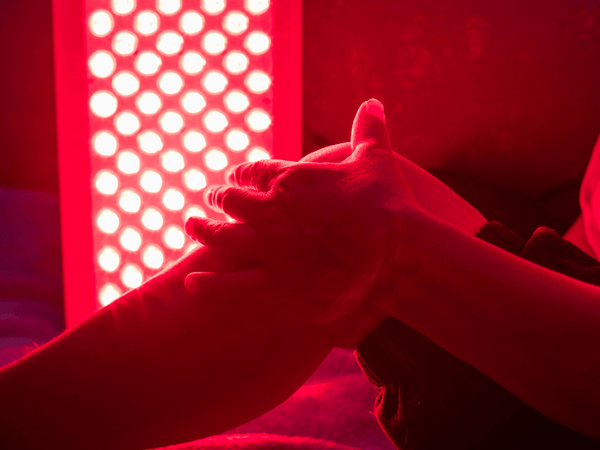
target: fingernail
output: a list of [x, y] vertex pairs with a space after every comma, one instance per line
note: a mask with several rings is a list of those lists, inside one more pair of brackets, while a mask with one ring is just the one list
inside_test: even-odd
[[184, 285], [187, 291], [195, 293], [198, 293], [202, 290], [196, 280], [190, 277], [186, 277], [185, 282], [184, 280]]
[[386, 123], [383, 104], [377, 100], [376, 99], [372, 99], [368, 101], [367, 102], [366, 108], [368, 113], [376, 117], [377, 117], [384, 122], [384, 125]]
[[194, 237], [195, 235], [195, 223], [194, 218], [190, 218], [186, 221], [185, 226], [185, 230], [187, 235], [191, 237]]

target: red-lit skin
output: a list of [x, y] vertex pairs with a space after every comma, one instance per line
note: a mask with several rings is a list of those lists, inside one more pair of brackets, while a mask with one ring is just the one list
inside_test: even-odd
[[475, 238], [426, 212], [415, 200], [398, 165], [394, 165], [389, 137], [384, 121], [368, 114], [364, 104], [355, 118], [352, 140], [353, 154], [342, 164], [321, 165], [264, 163], [241, 165], [230, 178], [242, 188], [218, 188], [210, 197], [215, 207], [248, 224], [219, 224], [213, 221], [193, 219], [186, 226], [199, 240], [231, 254], [251, 256], [265, 266], [228, 275], [207, 273], [190, 275], [185, 282], [189, 289], [200, 289], [206, 294], [248, 299], [296, 292], [336, 301], [338, 309], [330, 312], [332, 318], [362, 302], [372, 302], [378, 309], [410, 325], [453, 354], [477, 368], [535, 409], [569, 428], [598, 439], [600, 418], [600, 289], [540, 267]]

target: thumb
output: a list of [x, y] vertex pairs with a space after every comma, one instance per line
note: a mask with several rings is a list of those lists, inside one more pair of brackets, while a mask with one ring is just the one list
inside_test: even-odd
[[389, 134], [385, 120], [383, 104], [374, 98], [363, 103], [360, 107], [355, 117], [353, 124], [351, 138], [351, 148], [355, 157], [359, 157], [377, 150], [392, 151], [391, 143]]

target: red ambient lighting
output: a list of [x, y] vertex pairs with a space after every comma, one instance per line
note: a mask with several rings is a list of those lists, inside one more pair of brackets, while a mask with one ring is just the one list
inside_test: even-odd
[[301, 3], [297, 0], [55, 0], [54, 5], [55, 54], [66, 318], [69, 328], [166, 267], [196, 246], [184, 233], [184, 222], [190, 216], [224, 217], [206, 207], [203, 192], [207, 186], [224, 183], [224, 172], [234, 164], [268, 158], [295, 160], [301, 157]]

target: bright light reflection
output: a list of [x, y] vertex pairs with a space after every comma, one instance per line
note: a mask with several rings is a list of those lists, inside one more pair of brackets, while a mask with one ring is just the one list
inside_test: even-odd
[[228, 82], [227, 78], [221, 73], [217, 71], [209, 71], [205, 76], [203, 80], [203, 85], [206, 90], [210, 93], [216, 94], [224, 91], [227, 86]]
[[235, 74], [243, 73], [248, 67], [249, 61], [248, 57], [244, 54], [238, 51], [232, 51], [227, 54], [224, 59], [224, 66], [230, 73]]
[[136, 105], [141, 112], [149, 115], [154, 114], [159, 111], [162, 106], [162, 102], [159, 96], [155, 92], [147, 91], [140, 94], [136, 99]]
[[192, 11], [188, 11], [181, 16], [179, 24], [179, 27], [181, 31], [189, 35], [195, 35], [199, 33], [203, 29], [204, 25], [204, 19], [201, 15], [196, 12]]
[[270, 159], [270, 155], [269, 154], [264, 148], [258, 147], [254, 147], [248, 152], [246, 156], [246, 160], [249, 162], [255, 162], [261, 160], [265, 160]]
[[185, 203], [185, 199], [182, 193], [176, 189], [172, 188], [166, 190], [163, 196], [163, 203], [166, 208], [170, 210], [181, 210]]
[[184, 252], [186, 254], [187, 254], [199, 247], [200, 247], [200, 244], [195, 242], [191, 242], [186, 248]]
[[148, 245], [143, 251], [142, 256], [142, 260], [145, 265], [150, 268], [155, 269], [159, 269], [163, 265], [164, 261], [164, 256], [162, 250], [158, 246], [154, 245]]
[[143, 274], [139, 267], [133, 264], [128, 264], [123, 267], [121, 274], [121, 280], [124, 285], [132, 289], [138, 287], [142, 284], [143, 280]]
[[225, 105], [231, 112], [238, 113], [245, 111], [249, 106], [249, 99], [245, 94], [240, 91], [232, 90], [225, 95], [224, 100]]
[[201, 0], [201, 6], [202, 10], [209, 14], [218, 14], [224, 10], [226, 5], [226, 0]]
[[190, 217], [197, 217], [206, 218], [207, 216], [204, 210], [200, 207], [196, 205], [191, 205], [193, 206], [188, 207], [185, 212], [183, 218], [185, 223]]
[[95, 181], [95, 185], [97, 190], [101, 193], [107, 195], [111, 195], [115, 193], [118, 188], [119, 183], [117, 177], [111, 172], [107, 170], [103, 170], [97, 173]]
[[111, 283], [106, 283], [99, 292], [98, 296], [98, 300], [101, 306], [103, 307], [107, 306], [113, 302], [120, 297], [122, 293], [119, 287]]
[[262, 132], [268, 129], [271, 124], [271, 120], [269, 116], [265, 111], [258, 109], [254, 109], [247, 114], [246, 118], [246, 122], [250, 129], [257, 132]]
[[258, 55], [265, 53], [269, 49], [270, 45], [270, 39], [265, 33], [254, 31], [249, 34], [246, 38], [244, 42], [244, 47], [251, 53]]
[[200, 132], [193, 130], [189, 130], [184, 134], [182, 139], [183, 145], [188, 151], [193, 152], [199, 152], [203, 150], [206, 146], [206, 140], [204, 136]]
[[163, 236], [163, 239], [166, 246], [173, 249], [179, 249], [183, 248], [185, 241], [185, 235], [179, 227], [171, 225], [171, 226], [167, 227]]
[[162, 13], [166, 15], [171, 15], [177, 13], [181, 8], [181, 0], [157, 0], [157, 9]]
[[130, 213], [134, 213], [138, 212], [141, 206], [141, 199], [139, 195], [134, 191], [130, 189], [126, 189], [121, 192], [119, 196], [119, 206], [125, 211]]
[[112, 43], [112, 47], [115, 53], [125, 56], [130, 55], [135, 52], [138, 42], [138, 38], [133, 34], [127, 31], [123, 31], [116, 34], [113, 39]]
[[248, 27], [249, 20], [247, 16], [239, 12], [235, 11], [227, 14], [223, 21], [223, 28], [229, 33], [233, 35], [238, 35], [244, 32]]
[[183, 173], [183, 181], [186, 187], [190, 190], [195, 192], [199, 191], [207, 186], [207, 181], [205, 176], [199, 169], [195, 168], [191, 168]]
[[165, 132], [170, 133], [176, 133], [180, 131], [184, 126], [184, 122], [182, 116], [176, 112], [172, 111], [168, 111], [163, 113], [159, 119], [159, 123], [161, 127]]
[[196, 114], [202, 111], [206, 106], [206, 102], [203, 96], [199, 92], [195, 91], [188, 91], [182, 96], [181, 101], [181, 105], [183, 109], [187, 112], [191, 114]]
[[126, 150], [119, 153], [117, 157], [117, 166], [120, 171], [126, 174], [133, 174], [138, 172], [140, 168], [140, 159], [136, 154], [128, 150]]
[[227, 39], [221, 32], [212, 31], [207, 33], [204, 37], [202, 41], [202, 46], [207, 53], [214, 55], [222, 53], [225, 49], [227, 44]]
[[163, 143], [161, 138], [155, 131], [148, 130], [141, 133], [137, 136], [137, 140], [139, 148], [143, 151], [150, 154], [155, 153], [163, 149]]
[[123, 111], [125, 112], [120, 113], [115, 117], [114, 121], [117, 131], [124, 135], [131, 135], [138, 131], [140, 127], [140, 121], [136, 115], [127, 111]]
[[124, 15], [131, 13], [135, 8], [136, 4], [135, 0], [112, 0], [112, 8], [115, 14]]
[[112, 31], [114, 24], [112, 16], [109, 11], [99, 10], [91, 14], [89, 21], [89, 25], [91, 33], [99, 37], [103, 37], [107, 35]]
[[163, 218], [161, 212], [154, 208], [148, 208], [142, 213], [141, 221], [144, 227], [150, 230], [154, 231], [158, 230], [162, 227], [163, 223]]
[[229, 148], [234, 151], [240, 151], [244, 150], [248, 147], [249, 143], [249, 138], [247, 134], [242, 131], [237, 129], [233, 129], [227, 133], [226, 138], [226, 143]]
[[109, 246], [104, 246], [100, 251], [98, 255], [98, 262], [101, 268], [107, 272], [111, 272], [115, 271], [118, 267], [120, 263], [120, 255], [118, 251], [113, 247]]
[[270, 4], [270, 0], [245, 0], [245, 9], [252, 14], [256, 15], [264, 13], [268, 10]]
[[140, 248], [142, 241], [141, 234], [135, 229], [131, 227], [126, 227], [122, 232], [120, 236], [120, 242], [122, 247], [129, 251], [136, 251]]
[[131, 95], [135, 93], [139, 90], [140, 84], [139, 80], [135, 75], [130, 72], [123, 71], [118, 73], [113, 77], [112, 82], [112, 86], [115, 91], [119, 94], [123, 96], [127, 96]]
[[116, 67], [116, 62], [113, 55], [108, 52], [103, 50], [99, 50], [92, 54], [89, 59], [88, 66], [93, 75], [99, 78], [105, 78], [111, 75], [114, 71]]
[[156, 46], [159, 51], [167, 55], [172, 55], [180, 52], [183, 45], [183, 39], [178, 33], [172, 32], [165, 32], [160, 35], [157, 40]]
[[215, 171], [219, 171], [223, 169], [227, 166], [228, 162], [226, 155], [222, 152], [216, 149], [212, 149], [205, 153], [205, 163], [208, 168]]
[[198, 53], [193, 51], [189, 51], [184, 54], [181, 58], [180, 62], [180, 66], [185, 73], [192, 74], [196, 74], [202, 71], [207, 61]]
[[161, 74], [158, 80], [158, 85], [161, 90], [165, 93], [171, 95], [175, 94], [181, 91], [183, 87], [183, 80], [180, 75], [175, 72], [168, 71]]
[[204, 123], [207, 129], [212, 132], [220, 132], [224, 130], [228, 125], [227, 119], [224, 114], [218, 111], [212, 110], [207, 113], [204, 117]]
[[100, 117], [104, 118], [109, 117], [115, 113], [117, 109], [118, 105], [117, 98], [113, 94], [108, 91], [97, 91], [91, 96], [90, 101], [90, 108], [94, 114]]
[[134, 27], [139, 34], [144, 35], [150, 35], [154, 33], [158, 30], [159, 24], [159, 19], [158, 15], [151, 11], [143, 11], [136, 16], [134, 23]]
[[184, 160], [182, 155], [178, 152], [174, 150], [168, 150], [161, 155], [161, 162], [164, 169], [170, 172], [177, 172], [183, 170], [184, 166]]
[[115, 232], [119, 226], [119, 217], [116, 213], [109, 209], [104, 209], [97, 215], [97, 224], [100, 230], [106, 233], [111, 234]]
[[144, 75], [151, 75], [156, 73], [160, 68], [162, 64], [162, 60], [159, 56], [152, 52], [141, 52], [137, 57], [135, 61], [135, 67], [138, 72]]
[[152, 170], [146, 170], [142, 175], [140, 179], [140, 184], [143, 189], [148, 192], [153, 193], [159, 192], [162, 186], [162, 179], [159, 173]]
[[107, 131], [100, 131], [93, 136], [92, 143], [93, 147], [95, 151], [99, 154], [103, 156], [112, 156], [116, 152], [118, 144], [117, 145], [117, 140], [114, 135]]
[[259, 94], [266, 92], [270, 87], [271, 81], [269, 77], [266, 73], [261, 71], [256, 70], [251, 72], [250, 72], [246, 78], [245, 83], [249, 90], [254, 93]]

